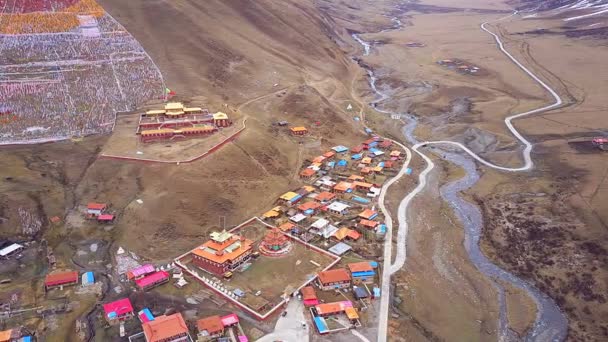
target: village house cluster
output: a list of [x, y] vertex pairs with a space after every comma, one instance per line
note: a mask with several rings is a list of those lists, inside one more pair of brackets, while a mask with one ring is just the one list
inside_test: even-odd
[[146, 143], [160, 141], [180, 139], [184, 139], [189, 137], [210, 135], [216, 132], [220, 129], [232, 125], [232, 122], [225, 113], [221, 112], [210, 114], [208, 110], [197, 107], [185, 107], [181, 102], [167, 102], [164, 109], [154, 110], [149, 110], [145, 114], [141, 114], [137, 128], [136, 134], [139, 135], [141, 141]]
[[[299, 174], [303, 185], [279, 196], [271, 209], [232, 228], [212, 232], [207, 239], [191, 250], [179, 256], [169, 266], [122, 262], [131, 258], [120, 246], [116, 253], [117, 273], [123, 289], [103, 303], [103, 318], [109, 327], [117, 326], [121, 337], [137, 337], [146, 341], [215, 341], [237, 336], [240, 342], [248, 339], [236, 315], [202, 317], [189, 325], [180, 312], [166, 312], [158, 307], [133, 304], [128, 293], [144, 293], [175, 280], [173, 286], [181, 288], [187, 285], [186, 276], [193, 278], [217, 295], [258, 320], [264, 320], [282, 311], [289, 300], [302, 300], [311, 323], [321, 335], [365, 325], [367, 308], [380, 294], [378, 265], [369, 249], [370, 242], [381, 242], [386, 231], [383, 215], [375, 208], [383, 183], [396, 174], [403, 165], [402, 151], [394, 147], [392, 141], [373, 136], [354, 147], [335, 146], [307, 161]], [[58, 295], [69, 288], [99, 286], [93, 271], [54, 270], [46, 274], [43, 287], [50, 296]], [[101, 222], [112, 222], [115, 218], [108, 204], [93, 202], [87, 204], [83, 217]], [[24, 248], [18, 244], [6, 244], [0, 252], [1, 257], [7, 258], [19, 254]]]
[[124, 298], [103, 304], [103, 308], [104, 318], [110, 326], [123, 325], [136, 318], [139, 322], [142, 331], [133, 335], [129, 336], [129, 340], [143, 337], [146, 342], [191, 342], [196, 340], [197, 342], [216, 341], [228, 335], [238, 336], [239, 342], [247, 342], [248, 340], [240, 324], [240, 321], [237, 315], [233, 313], [223, 316], [216, 315], [202, 318], [196, 321], [196, 335], [191, 335], [189, 327], [182, 314], [178, 312], [170, 315], [160, 314], [156, 315], [148, 308], [143, 308], [136, 310], [129, 298]]
[[282, 230], [306, 242], [319, 243], [336, 242], [328, 251], [340, 256], [348, 252], [362, 237], [375, 238], [382, 238], [386, 231], [382, 216], [375, 207], [375, 202], [380, 193], [381, 186], [388, 177], [395, 175], [402, 164], [402, 151], [393, 148], [393, 143], [389, 140], [382, 140], [378, 137], [372, 137], [361, 144], [350, 149], [344, 146], [334, 146], [328, 151], [309, 160], [307, 166], [299, 173], [300, 177], [307, 185], [284, 194], [278, 199], [277, 206], [263, 214], [262, 218]]
[[[394, 148], [392, 141], [373, 136], [355, 147], [335, 146], [324, 153], [309, 160], [299, 175], [305, 185], [280, 196], [275, 207], [263, 214], [261, 218], [290, 236], [314, 245], [340, 257], [347, 256], [356, 257], [359, 250], [365, 250], [368, 239], [381, 240], [386, 232], [385, 220], [375, 207], [383, 183], [398, 172], [403, 163], [402, 151]], [[341, 268], [327, 269], [318, 273], [316, 281], [301, 289], [298, 295], [309, 309], [313, 323], [319, 333], [324, 334], [361, 326], [360, 312], [367, 310], [366, 302], [381, 295], [377, 282], [377, 261], [364, 261], [346, 264]], [[342, 292], [341, 296], [335, 297], [336, 291]], [[346, 295], [351, 300], [343, 300]]]

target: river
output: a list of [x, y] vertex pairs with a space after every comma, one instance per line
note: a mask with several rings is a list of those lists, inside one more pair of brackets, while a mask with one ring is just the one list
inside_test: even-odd
[[[483, 225], [483, 217], [480, 209], [472, 203], [466, 201], [459, 196], [459, 192], [469, 189], [480, 179], [475, 162], [467, 156], [462, 154], [447, 152], [434, 148], [438, 155], [444, 160], [460, 166], [466, 173], [465, 177], [443, 185], [440, 189], [441, 198], [449, 204], [463, 225], [465, 235], [464, 246], [469, 258], [476, 268], [489, 279], [497, 289], [499, 309], [498, 334], [501, 341], [512, 341], [518, 339], [516, 334], [508, 326], [505, 291], [500, 282], [506, 283], [525, 292], [534, 300], [537, 310], [537, 315], [533, 326], [524, 337], [523, 341], [562, 341], [566, 339], [568, 326], [566, 318], [554, 301], [529, 283], [499, 267], [488, 259], [482, 252], [479, 246], [479, 242]], [[419, 143], [414, 134], [417, 123], [417, 118], [409, 114], [396, 113], [380, 108], [381, 103], [391, 100], [391, 96], [379, 90], [376, 85], [378, 78], [370, 67], [364, 67], [369, 77], [370, 86], [376, 95], [376, 99], [370, 104], [379, 112], [391, 115], [399, 114], [408, 122], [402, 129], [405, 140], [413, 145]], [[352, 34], [353, 39], [362, 45], [365, 57], [370, 54], [372, 49], [372, 44], [362, 39], [359, 34]], [[382, 31], [398, 30], [402, 29], [402, 22], [397, 18], [392, 19], [396, 26]]]

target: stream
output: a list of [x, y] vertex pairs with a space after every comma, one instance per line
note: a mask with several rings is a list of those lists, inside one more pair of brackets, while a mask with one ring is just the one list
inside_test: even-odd
[[[567, 337], [568, 323], [566, 318], [552, 299], [524, 280], [502, 269], [490, 261], [482, 252], [479, 246], [479, 242], [483, 225], [483, 217], [479, 208], [473, 204], [462, 199], [458, 193], [469, 189], [480, 179], [475, 162], [466, 155], [442, 151], [437, 148], [433, 148], [441, 158], [462, 168], [467, 173], [463, 178], [444, 185], [440, 188], [441, 198], [449, 204], [463, 225], [465, 234], [464, 247], [471, 261], [479, 271], [492, 281], [498, 292], [499, 315], [498, 328], [499, 341], [511, 341], [518, 340], [516, 333], [509, 328], [508, 323], [505, 290], [500, 282], [506, 283], [525, 292], [535, 302], [537, 310], [536, 320], [531, 328], [523, 338], [524, 341], [563, 341]], [[403, 127], [402, 132], [406, 140], [413, 145], [419, 142], [413, 134], [418, 123], [415, 115], [396, 113], [379, 108], [380, 103], [391, 99], [391, 96], [378, 89], [376, 85], [378, 78], [371, 68], [363, 66], [369, 77], [370, 86], [376, 95], [376, 99], [370, 103], [376, 111], [390, 115], [399, 114], [407, 120], [407, 124]], [[359, 34], [352, 34], [353, 39], [364, 47], [364, 56], [371, 54], [372, 44], [362, 39]], [[397, 17], [392, 19], [396, 26], [380, 32], [402, 29], [402, 24]]]

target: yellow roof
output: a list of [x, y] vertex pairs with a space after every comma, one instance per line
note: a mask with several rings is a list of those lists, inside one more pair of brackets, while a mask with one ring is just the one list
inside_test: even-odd
[[315, 188], [311, 186], [306, 185], [302, 187], [304, 189], [309, 192], [314, 192], [316, 189]]
[[165, 110], [182, 110], [184, 109], [184, 105], [180, 102], [170, 102], [165, 105]]
[[173, 133], [174, 131], [174, 130], [166, 128], [162, 128], [164, 129], [149, 130], [145, 130], [141, 132], [141, 135], [148, 135], [166, 133]]
[[345, 312], [348, 318], [352, 320], [357, 319], [359, 319], [359, 316], [356, 309], [352, 307], [347, 307], [345, 310]]
[[228, 119], [228, 115], [222, 112], [218, 112], [214, 114], [213, 115], [214, 120]]
[[371, 163], [371, 158], [367, 157], [366, 157], [362, 159], [362, 163], [364, 164], [368, 164]]
[[263, 217], [268, 218], [278, 217], [280, 214], [280, 213], [274, 210], [270, 210], [263, 214]]
[[184, 108], [184, 111], [187, 112], [195, 112], [202, 111], [202, 108], [198, 107], [193, 107], [189, 108]]
[[215, 130], [215, 128], [211, 126], [205, 125], [201, 125], [203, 126], [187, 127], [180, 128], [181, 131], [197, 131], [204, 130], [208, 131]]
[[182, 110], [178, 111], [167, 112], [164, 114], [168, 116], [181, 115], [185, 113], [183, 112], [185, 111]]
[[373, 168], [373, 171], [376, 172], [381, 172], [383, 169], [383, 167], [379, 166], [377, 166]]
[[288, 192], [279, 197], [281, 198], [280, 199], [288, 201], [292, 199], [297, 196], [298, 196], [298, 194], [294, 192]]
[[302, 126], [297, 126], [299, 127], [292, 127], [291, 130], [294, 131], [305, 131], [307, 130], [306, 127]]
[[166, 111], [164, 110], [150, 110], [146, 112], [146, 115], [158, 115], [165, 114]]
[[336, 232], [335, 232], [333, 236], [337, 238], [337, 239], [341, 241], [342, 240], [347, 236], [350, 230], [349, 228], [343, 227]]

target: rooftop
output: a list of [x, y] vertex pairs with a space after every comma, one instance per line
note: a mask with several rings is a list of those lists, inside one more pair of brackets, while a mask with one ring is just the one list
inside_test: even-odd
[[351, 273], [360, 272], [367, 272], [372, 271], [374, 270], [369, 261], [364, 261], [363, 262], [351, 263], [347, 265], [347, 266]]
[[321, 315], [335, 314], [343, 312], [348, 308], [352, 308], [352, 302], [348, 301], [341, 301], [343, 302], [326, 303], [315, 306], [315, 308], [318, 314]]
[[323, 218], [320, 218], [311, 225], [311, 227], [318, 229], [321, 229], [327, 226], [330, 222], [327, 220]]
[[320, 193], [315, 197], [315, 200], [323, 202], [326, 202], [332, 200], [336, 197], [336, 194], [329, 192], [325, 191]]
[[351, 238], [355, 240], [359, 239], [361, 235], [360, 233], [354, 230], [350, 229], [346, 227], [341, 227], [334, 235], [335, 238], [341, 241], [347, 237]]
[[106, 204], [100, 203], [91, 202], [87, 204], [87, 209], [94, 210], [101, 210], [106, 208]]
[[346, 191], [353, 188], [353, 184], [352, 183], [341, 181], [343, 182], [338, 183], [334, 188], [334, 190], [341, 191]]
[[210, 335], [220, 332], [224, 330], [224, 326], [221, 319], [219, 315], [216, 315], [204, 318], [197, 321], [197, 328], [199, 332], [205, 331]]
[[292, 223], [290, 222], [286, 222], [282, 224], [277, 228], [285, 232], [290, 230], [296, 226]]
[[150, 274], [142, 278], [135, 281], [135, 282], [140, 288], [144, 288], [150, 285], [152, 285], [158, 282], [169, 278], [169, 273], [165, 271], [159, 271]]
[[0, 256], [3, 257], [4, 257], [22, 248], [23, 248], [23, 246], [19, 244], [14, 243], [0, 250]]
[[165, 110], [183, 110], [184, 106], [181, 102], [168, 102], [165, 106]]
[[181, 314], [177, 313], [169, 316], [164, 315], [155, 318], [155, 320], [142, 324], [143, 331], [146, 338], [147, 342], [160, 342], [179, 335], [188, 333], [188, 328]]
[[340, 212], [349, 208], [350, 206], [347, 204], [337, 201], [332, 203], [326, 207], [330, 210]]
[[369, 220], [363, 219], [361, 219], [359, 223], [364, 226], [367, 227], [371, 228], [375, 228], [379, 223], [376, 221]]
[[294, 198], [298, 196], [298, 194], [294, 192], [288, 192], [280, 196], [280, 199], [284, 200], [289, 201]]
[[310, 168], [303, 169], [300, 173], [301, 176], [308, 177], [312, 176], [316, 174], [316, 171]]
[[358, 215], [360, 217], [367, 220], [370, 220], [376, 217], [379, 214], [375, 211], [370, 209], [366, 209]]
[[214, 120], [223, 120], [228, 119], [228, 115], [222, 112], [218, 112], [214, 114], [213, 115]]
[[222, 264], [230, 260], [234, 260], [252, 248], [253, 241], [237, 235], [227, 232], [215, 232], [211, 234], [212, 238], [199, 247], [196, 248], [191, 252], [196, 255], [220, 264]]
[[311, 286], [308, 286], [304, 287], [300, 290], [302, 295], [302, 299], [305, 300], [312, 300], [317, 299], [317, 296], [315, 291], [313, 287]]
[[320, 272], [319, 271], [318, 277], [321, 284], [327, 284], [339, 282], [347, 282], [351, 280], [350, 274], [344, 269], [340, 268], [341, 269], [336, 269]]
[[109, 303], [103, 304], [103, 307], [106, 318], [113, 318], [118, 316], [122, 316], [129, 313], [133, 313], [133, 308], [129, 298], [125, 298]]
[[69, 283], [73, 282], [77, 282], [79, 277], [78, 272], [74, 271], [70, 271], [66, 272], [61, 272], [50, 274], [48, 274], [45, 278], [45, 284], [48, 285], [55, 285]]
[[330, 252], [339, 256], [344, 254], [352, 249], [352, 247], [346, 243], [340, 242], [330, 248], [329, 249]]
[[309, 201], [311, 202], [306, 202], [298, 206], [298, 210], [305, 211], [310, 209], [315, 210], [322, 206], [321, 205], [320, 203], [313, 201]]

